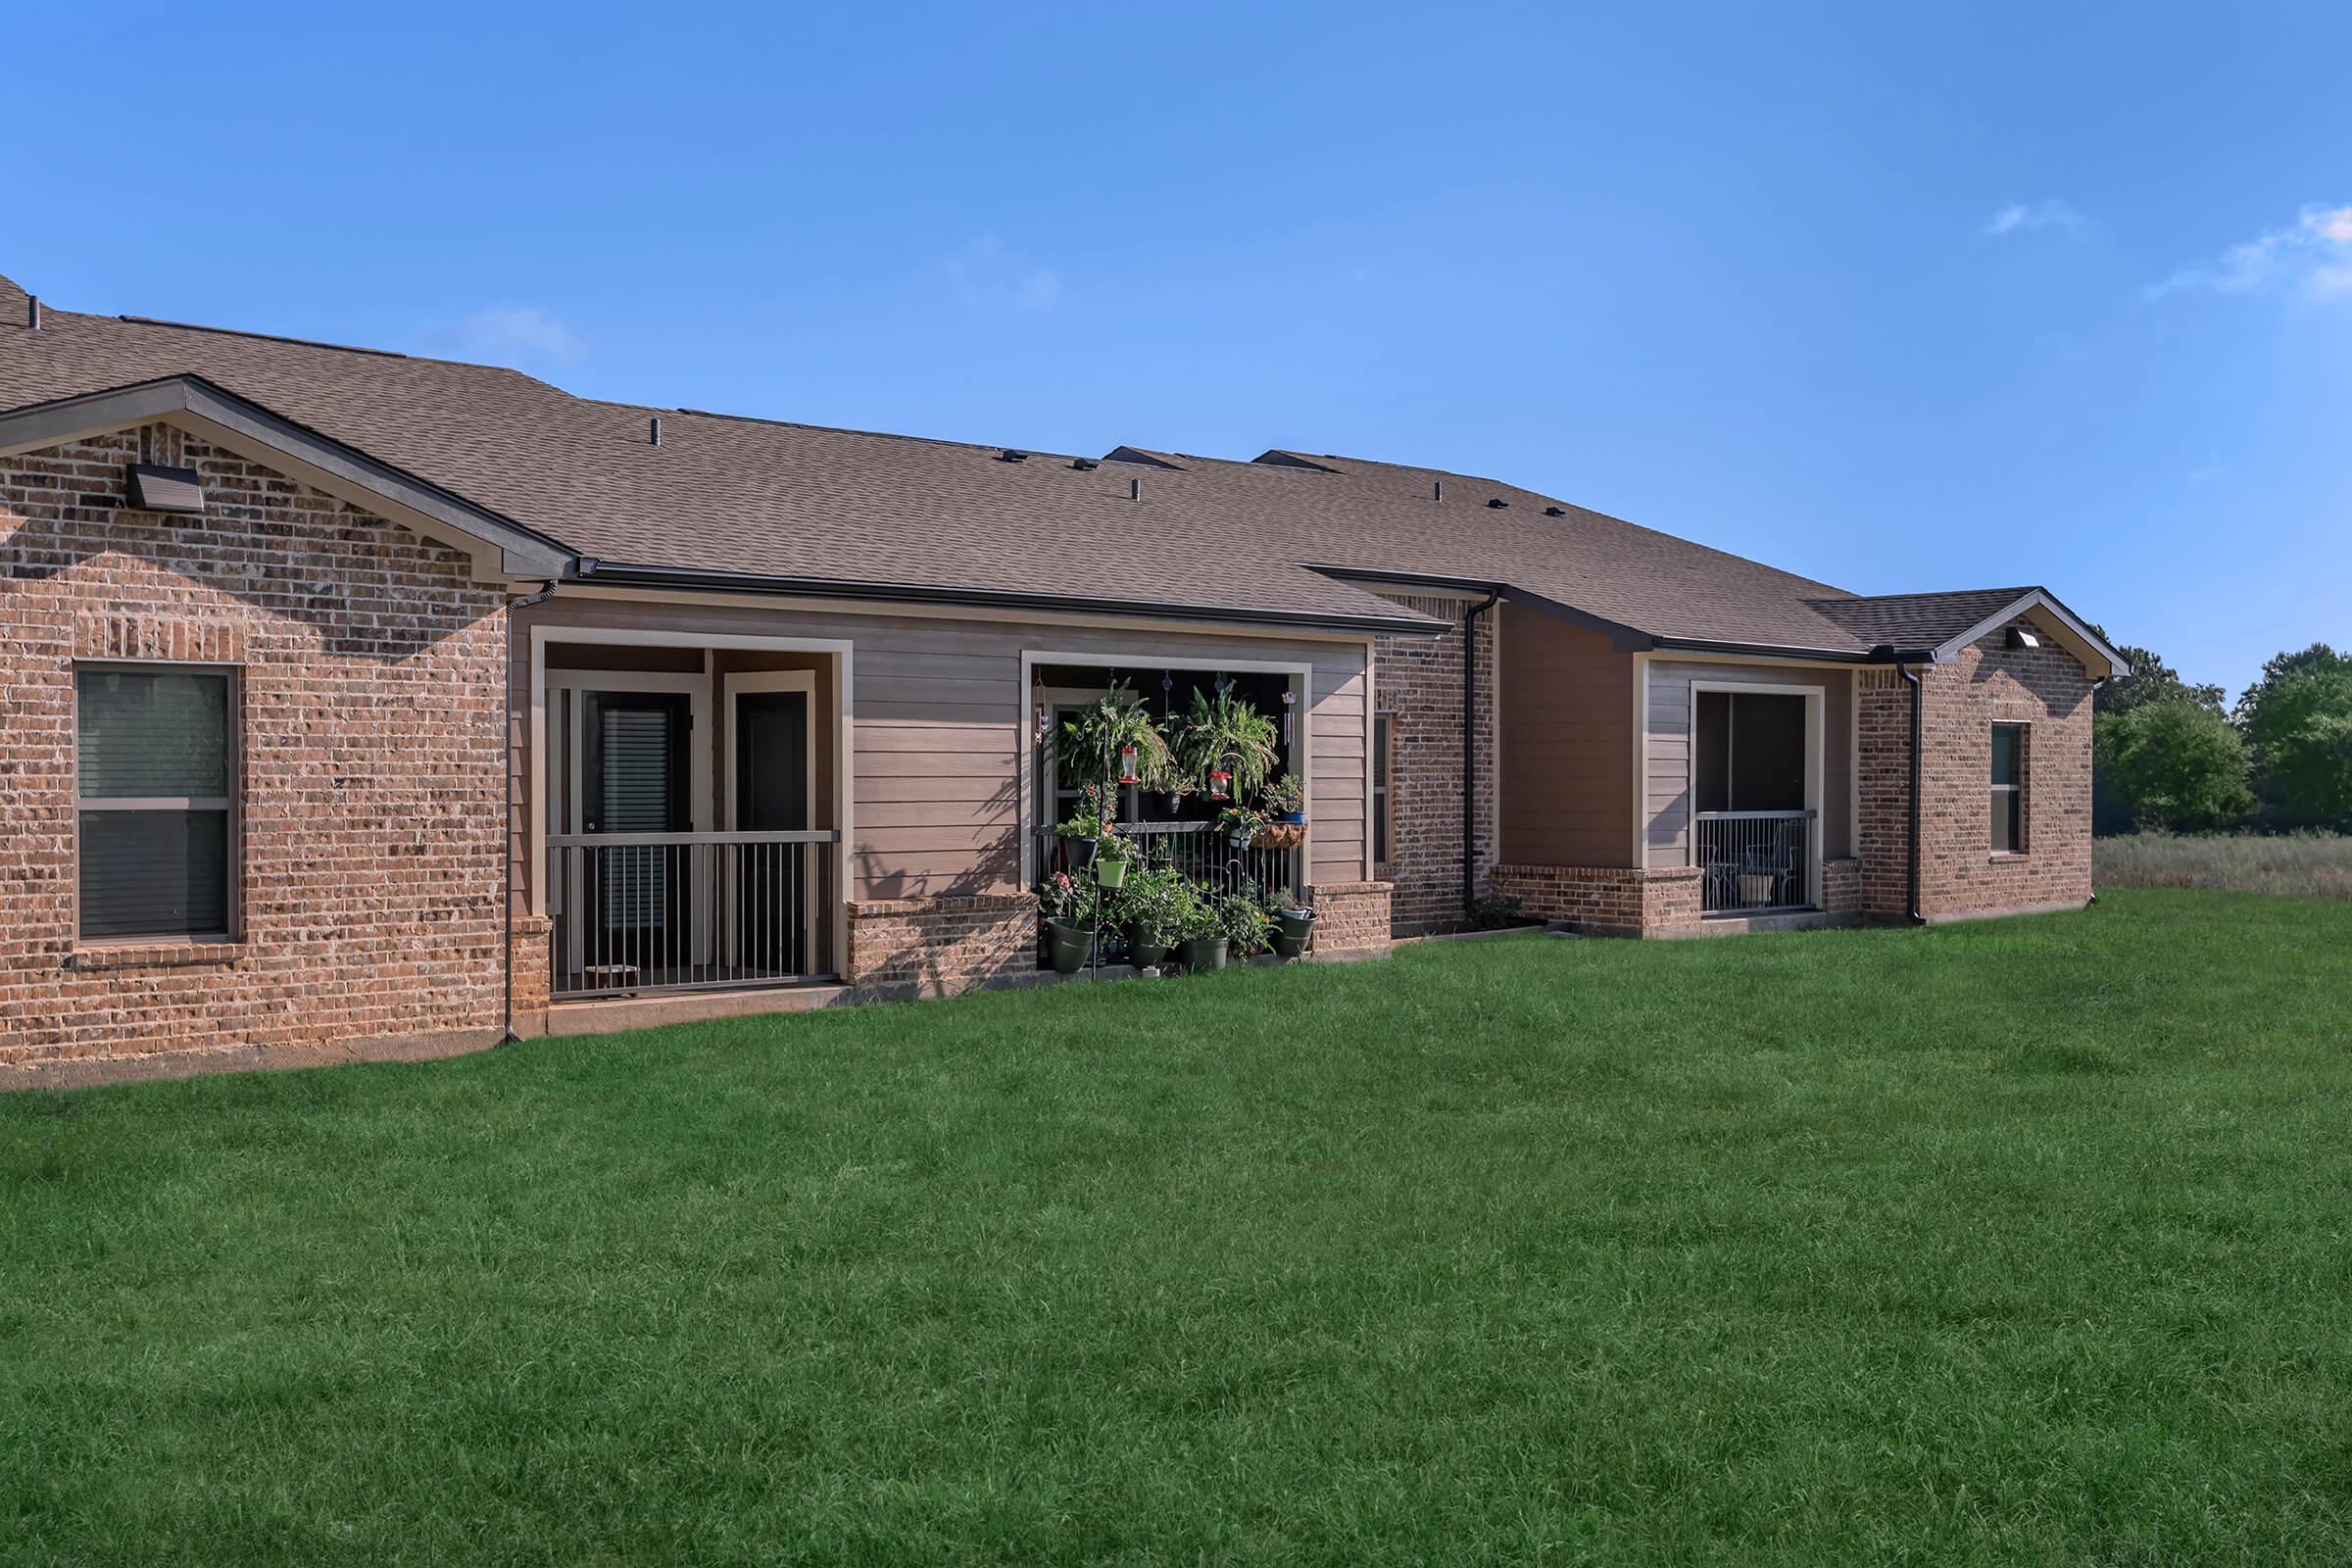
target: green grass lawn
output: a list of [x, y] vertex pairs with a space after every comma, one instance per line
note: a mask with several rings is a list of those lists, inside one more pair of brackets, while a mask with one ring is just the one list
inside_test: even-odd
[[1261, 969], [528, 1045], [449, 1062], [223, 1078], [0, 1100], [0, 1560], [12, 1563], [1493, 1562], [2344, 1563], [2352, 1544], [2352, 905], [2134, 890], [2079, 914], [1962, 927], [1642, 944], [1520, 937], [1411, 948], [1389, 963]]

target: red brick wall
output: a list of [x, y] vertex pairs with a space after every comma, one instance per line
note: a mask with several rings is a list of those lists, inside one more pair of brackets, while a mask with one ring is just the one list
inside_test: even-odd
[[[1392, 853], [1379, 868], [1392, 887], [1392, 917], [1396, 935], [1459, 926], [1463, 919], [1462, 842], [1463, 618], [1476, 600], [1396, 593], [1384, 596], [1401, 606], [1452, 623], [1455, 629], [1439, 640], [1378, 637], [1374, 653], [1374, 708], [1393, 716]], [[1485, 893], [1483, 871], [1494, 861], [1496, 844], [1497, 609], [1490, 609], [1478, 618], [1476, 636], [1479, 693], [1475, 860], [1481, 872], [1477, 892]]]
[[849, 962], [843, 979], [858, 987], [913, 984], [922, 991], [956, 992], [995, 976], [1036, 969], [1040, 912], [1035, 895], [1023, 893], [850, 902], [849, 908]]
[[1528, 918], [1560, 922], [1594, 934], [1621, 935], [1652, 934], [1700, 919], [1700, 871], [1694, 867], [1636, 868], [1530, 865], [1496, 865], [1491, 872], [1495, 895], [1516, 900]]
[[1321, 954], [1386, 949], [1393, 937], [1393, 889], [1386, 882], [1321, 883], [1308, 888], [1308, 902], [1315, 913], [1312, 950]]
[[[2078, 660], [2054, 646], [2015, 651], [2002, 648], [2005, 627], [1964, 650], [1954, 664], [1926, 667], [1921, 908], [1931, 918], [2082, 903], [2090, 897], [2091, 679]], [[1864, 676], [1861, 727], [1862, 901], [1870, 911], [1893, 916], [1907, 912], [1910, 695], [1898, 676], [1873, 671]], [[2025, 765], [2026, 846], [2023, 855], [1995, 857], [1990, 849], [1990, 725], [1997, 720], [2028, 724]]]
[[[500, 1028], [503, 1021], [502, 593], [474, 580], [465, 557], [162, 425], [0, 460], [0, 1065]], [[80, 656], [240, 663], [241, 940], [227, 946], [79, 947], [74, 928], [74, 662]], [[124, 465], [141, 460], [198, 467], [209, 501], [204, 516], [169, 516], [121, 509]]]

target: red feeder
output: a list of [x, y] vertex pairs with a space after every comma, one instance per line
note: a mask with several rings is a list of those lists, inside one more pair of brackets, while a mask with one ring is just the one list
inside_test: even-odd
[[1118, 782], [1123, 785], [1136, 785], [1142, 782], [1138, 770], [1139, 750], [1133, 746], [1121, 746], [1119, 750], [1120, 774]]
[[1213, 770], [1208, 775], [1209, 788], [1208, 793], [1210, 801], [1225, 801], [1230, 797], [1231, 773], [1221, 770]]

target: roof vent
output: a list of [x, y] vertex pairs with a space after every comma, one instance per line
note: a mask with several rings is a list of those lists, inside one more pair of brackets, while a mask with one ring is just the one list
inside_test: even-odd
[[2028, 650], [2038, 649], [2041, 645], [2038, 635], [2022, 623], [2013, 623], [2007, 628], [2003, 646], [2010, 650]]
[[662, 420], [658, 416], [650, 418], [649, 441], [651, 446], [658, 448], [662, 445]]
[[1509, 501], [1499, 498], [1490, 498], [1486, 505], [1491, 509], [1508, 509]]
[[1072, 469], [1083, 471], [1091, 471], [1096, 469], [1100, 466], [1099, 460], [1081, 457], [1072, 459], [1069, 466]]
[[1131, 502], [1140, 502], [1141, 496], [1142, 481], [1140, 477], [1131, 477], [1130, 484], [1130, 496]]
[[1012, 464], [1024, 463], [1029, 456], [1028, 452], [1012, 449], [1004, 449], [999, 453], [998, 461]]
[[133, 510], [188, 514], [201, 514], [205, 508], [198, 470], [194, 468], [134, 464], [129, 466], [125, 489], [126, 505]]
[[1547, 516], [1556, 517], [1565, 515], [1565, 510], [1558, 506], [1554, 505], [1545, 507], [1544, 514]]
[[37, 295], [27, 294], [27, 318], [26, 324], [29, 329], [37, 331], [42, 329], [42, 312], [41, 303]]
[[1444, 498], [1443, 480], [1435, 480], [1433, 484], [1433, 500], [1442, 502]]

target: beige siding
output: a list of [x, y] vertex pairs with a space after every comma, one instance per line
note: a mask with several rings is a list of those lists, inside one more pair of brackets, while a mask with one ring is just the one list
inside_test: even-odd
[[1693, 682], [1821, 688], [1823, 703], [1822, 854], [1828, 858], [1850, 855], [1853, 750], [1853, 672], [1846, 667], [1751, 664], [1659, 659], [1649, 662], [1647, 682], [1646, 797], [1643, 807], [1648, 862], [1652, 866], [1678, 866], [1688, 863], [1690, 800], [1690, 690]]
[[[1011, 890], [1021, 883], [1020, 818], [1028, 698], [1020, 683], [1023, 651], [1080, 655], [1146, 667], [1178, 657], [1213, 666], [1216, 661], [1311, 664], [1308, 730], [1311, 879], [1348, 882], [1361, 878], [1364, 830], [1364, 643], [836, 612], [750, 605], [565, 598], [523, 612], [524, 624], [667, 631], [690, 643], [698, 633], [838, 639], [853, 644], [851, 868], [855, 897], [914, 897]], [[527, 712], [528, 633], [517, 638], [517, 712]]]
[[1537, 611], [1503, 607], [1505, 634], [1501, 640], [1500, 859], [1514, 865], [1621, 866], [1632, 859], [1634, 694], [1632, 655], [1614, 652], [1605, 636]]

